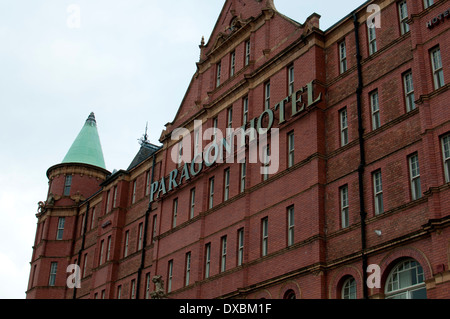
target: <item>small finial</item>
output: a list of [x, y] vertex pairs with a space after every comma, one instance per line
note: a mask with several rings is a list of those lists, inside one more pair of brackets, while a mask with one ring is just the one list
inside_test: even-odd
[[204, 36], [202, 36], [201, 42], [200, 46], [203, 47], [205, 44]]

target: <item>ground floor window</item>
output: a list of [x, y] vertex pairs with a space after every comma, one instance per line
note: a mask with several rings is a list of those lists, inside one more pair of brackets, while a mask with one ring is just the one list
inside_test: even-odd
[[413, 259], [409, 259], [399, 262], [393, 269], [387, 279], [385, 291], [386, 299], [426, 299], [427, 297], [423, 270], [420, 264]]

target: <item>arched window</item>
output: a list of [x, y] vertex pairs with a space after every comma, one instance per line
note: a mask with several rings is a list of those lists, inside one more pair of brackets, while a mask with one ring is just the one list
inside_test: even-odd
[[427, 297], [423, 270], [420, 264], [413, 259], [408, 259], [400, 262], [395, 266], [389, 275], [386, 283], [385, 290], [386, 299], [426, 299]]
[[296, 295], [294, 291], [291, 289], [287, 291], [286, 292], [284, 295], [283, 299], [296, 299]]
[[342, 287], [341, 296], [342, 299], [356, 299], [356, 281], [353, 277], [349, 277], [349, 278], [345, 280]]

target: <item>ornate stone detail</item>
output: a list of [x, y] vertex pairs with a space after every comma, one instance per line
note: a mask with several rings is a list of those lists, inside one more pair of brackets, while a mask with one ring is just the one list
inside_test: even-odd
[[151, 292], [150, 293], [151, 298], [154, 299], [165, 299], [166, 297], [166, 295], [164, 291], [164, 282], [162, 278], [162, 276], [154, 276], [152, 279], [153, 283], [155, 283], [155, 291]]

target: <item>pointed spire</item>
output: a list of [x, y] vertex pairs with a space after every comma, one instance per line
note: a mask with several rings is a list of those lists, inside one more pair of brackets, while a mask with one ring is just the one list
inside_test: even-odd
[[62, 163], [81, 163], [88, 164], [106, 169], [101, 145], [100, 140], [97, 129], [96, 121], [94, 113], [91, 113], [87, 119], [83, 127], [79, 133], [65, 157]]

